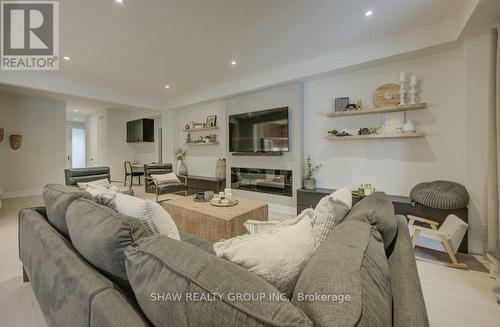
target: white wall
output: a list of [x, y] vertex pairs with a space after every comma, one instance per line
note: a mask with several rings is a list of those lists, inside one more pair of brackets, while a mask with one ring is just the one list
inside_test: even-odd
[[[480, 253], [480, 211], [483, 188], [486, 151], [488, 59], [487, 41], [485, 37], [468, 40], [463, 48], [369, 69], [304, 83], [305, 110], [304, 115], [304, 155], [310, 154], [314, 162], [323, 164], [317, 175], [318, 187], [337, 188], [345, 185], [353, 189], [362, 183], [371, 182], [376, 188], [389, 194], [408, 195], [411, 188], [419, 182], [441, 179], [454, 181], [466, 185], [471, 197], [469, 220], [471, 227], [469, 237], [471, 251]], [[355, 140], [333, 141], [323, 138], [329, 129], [358, 129], [362, 127], [376, 127], [382, 124], [383, 114], [330, 118], [326, 118], [320, 114], [332, 110], [332, 99], [341, 96], [348, 96], [355, 100], [361, 98], [366, 106], [372, 106], [371, 96], [374, 89], [384, 83], [397, 82], [401, 71], [417, 74], [421, 82], [421, 99], [428, 103], [428, 109], [407, 112], [407, 118], [415, 122], [418, 130], [426, 133], [425, 138], [393, 140]]]
[[[188, 168], [189, 175], [193, 175], [215, 177], [215, 171], [216, 163], [219, 158], [226, 158], [227, 141], [226, 143], [227, 125], [225, 111], [225, 102], [222, 100], [180, 109], [175, 111], [173, 118], [173, 132], [174, 142], [173, 153], [179, 147], [187, 149], [187, 153], [185, 162]], [[219, 129], [204, 131], [191, 131], [190, 134], [192, 139], [211, 134], [217, 134], [218, 145], [198, 146], [185, 146], [187, 133], [182, 131], [188, 123], [192, 120], [196, 122], [206, 122], [207, 116], [217, 115], [217, 125]], [[173, 162], [175, 165], [175, 156]]]
[[[49, 183], [64, 183], [64, 172], [66, 160], [65, 155], [65, 138], [66, 110], [64, 102], [43, 98], [19, 95], [0, 92], [0, 127], [5, 129], [4, 139], [0, 146], [0, 187], [3, 191], [4, 198], [28, 195], [40, 194], [44, 186]], [[23, 143], [21, 148], [15, 151], [10, 148], [9, 139], [11, 134], [23, 134]]]
[[[257, 200], [272, 203], [271, 209], [277, 211], [282, 211], [294, 214], [296, 205], [296, 189], [301, 187], [302, 179], [303, 135], [303, 88], [301, 83], [294, 83], [283, 86], [233, 97], [226, 100], [226, 115], [231, 115], [235, 114], [282, 107], [289, 107], [289, 134], [290, 138], [289, 143], [290, 152], [284, 152], [282, 156], [227, 156], [227, 176], [230, 176], [230, 167], [256, 168], [281, 169], [292, 170], [293, 174], [293, 196], [289, 197], [241, 190], [233, 190], [235, 195]], [[230, 187], [230, 180], [228, 177], [227, 182], [228, 187]]]

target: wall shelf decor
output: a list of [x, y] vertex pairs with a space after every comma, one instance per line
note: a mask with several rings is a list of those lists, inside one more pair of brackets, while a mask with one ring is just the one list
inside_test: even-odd
[[422, 109], [427, 109], [427, 103], [423, 102], [424, 103], [419, 103], [411, 105], [410, 104], [406, 105], [399, 105], [390, 107], [374, 108], [368, 109], [356, 110], [337, 112], [332, 112], [324, 113], [325, 116], [330, 117], [335, 117], [348, 116], [368, 114], [383, 113], [397, 112], [413, 110]]
[[208, 127], [196, 128], [184, 129], [181, 131], [186, 132], [192, 132], [203, 131], [219, 129], [218, 125], [213, 127]]
[[408, 132], [404, 133], [400, 133], [382, 134], [360, 135], [340, 136], [327, 135], [326, 138], [330, 140], [350, 140], [371, 139], [387, 139], [410, 138], [414, 138], [423, 137], [426, 135], [422, 132], [413, 132], [409, 133]]
[[17, 150], [21, 147], [22, 143], [23, 136], [21, 135], [11, 135], [10, 138], [10, 143], [11, 147], [13, 150]]
[[189, 143], [185, 143], [186, 146], [195, 146], [212, 145], [216, 145], [220, 143], [218, 142], [202, 142], [196, 143], [193, 142]]

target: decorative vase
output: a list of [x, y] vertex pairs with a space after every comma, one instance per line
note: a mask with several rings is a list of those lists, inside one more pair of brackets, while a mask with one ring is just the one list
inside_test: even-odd
[[22, 143], [23, 136], [21, 135], [11, 135], [10, 139], [10, 143], [11, 147], [13, 150], [17, 150], [21, 147]]
[[226, 178], [226, 160], [224, 159], [218, 159], [216, 164], [215, 177], [218, 179], [222, 180]]
[[4, 129], [2, 128], [0, 128], [0, 144], [3, 140], [4, 136]]
[[416, 132], [416, 127], [414, 123], [412, 121], [408, 120], [407, 121], [403, 127], [403, 131], [409, 133]]
[[309, 190], [313, 190], [316, 189], [316, 181], [313, 177], [313, 179], [304, 179], [304, 188]]
[[187, 166], [182, 160], [178, 160], [178, 164], [177, 165], [178, 169], [177, 170], [177, 174], [180, 175], [187, 176], [188, 172], [188, 168]]

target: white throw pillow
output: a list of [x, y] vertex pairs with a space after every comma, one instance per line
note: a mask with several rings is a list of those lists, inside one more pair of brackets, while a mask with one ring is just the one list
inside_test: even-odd
[[169, 214], [161, 205], [154, 201], [150, 200], [145, 200], [148, 205], [149, 210], [149, 214], [153, 223], [159, 234], [165, 235], [176, 240], [180, 240], [180, 236], [177, 228], [175, 223]]
[[104, 185], [94, 184], [89, 184], [85, 187], [85, 191], [89, 192], [92, 196], [95, 202], [103, 205], [110, 206], [113, 202], [117, 194], [121, 192], [119, 188], [110, 184], [108, 188]]
[[77, 184], [79, 188], [84, 190], [88, 187], [86, 186], [92, 185], [97, 186], [95, 185], [103, 186], [107, 188], [111, 185], [108, 179], [99, 179], [101, 180], [97, 180], [89, 182], [78, 182]]
[[243, 225], [249, 234], [256, 234], [261, 232], [268, 231], [280, 224], [280, 222], [278, 221], [265, 221], [251, 220], [247, 220], [247, 221], [243, 223]]
[[352, 195], [349, 189], [344, 187], [322, 198], [316, 206], [312, 218], [316, 247], [318, 247], [327, 236], [330, 231], [343, 220], [352, 207]]
[[181, 182], [178, 178], [175, 173], [168, 173], [166, 174], [160, 174], [158, 175], [152, 174], [151, 177], [154, 181], [155, 179], [158, 184], [163, 184], [167, 183], [172, 184], [181, 184]]
[[291, 296], [301, 272], [315, 248], [313, 229], [310, 218], [311, 211], [305, 211], [295, 219], [289, 221], [290, 225], [286, 225], [256, 234], [246, 235], [215, 243], [213, 247], [216, 255], [244, 267], [263, 278], [289, 297]]
[[170, 216], [160, 205], [153, 201], [145, 200], [132, 196], [119, 193], [115, 199], [115, 207], [116, 211], [124, 215], [140, 220], [151, 233], [159, 233], [175, 239], [180, 240], [180, 236], [175, 223]]

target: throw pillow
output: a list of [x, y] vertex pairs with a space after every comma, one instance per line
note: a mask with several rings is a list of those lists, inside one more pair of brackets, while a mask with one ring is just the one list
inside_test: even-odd
[[322, 198], [314, 209], [314, 214], [312, 220], [315, 241], [317, 247], [321, 244], [331, 230], [342, 221], [352, 207], [352, 195], [349, 189], [344, 187]]
[[169, 214], [161, 205], [154, 201], [150, 200], [145, 200], [148, 206], [149, 215], [155, 227], [159, 234], [165, 235], [176, 240], [180, 240], [179, 232], [175, 223]]
[[294, 224], [279, 227], [266, 232], [256, 234], [239, 236], [235, 238], [219, 242], [214, 244], [214, 250], [217, 256], [228, 260], [248, 269], [252, 272], [262, 277], [286, 295], [291, 296], [297, 280], [303, 267], [315, 249], [314, 233], [309, 215], [310, 211], [305, 211], [300, 216], [294, 219]]
[[90, 185], [98, 185], [102, 186], [107, 187], [111, 184], [110, 183], [108, 179], [99, 179], [101, 180], [97, 180], [89, 182], [78, 182], [77, 184], [79, 188], [84, 190]]
[[178, 178], [175, 173], [169, 173], [165, 174], [161, 174], [155, 175], [157, 174], [151, 174], [151, 178], [156, 181], [157, 184], [181, 184], [181, 182]]
[[140, 240], [125, 250], [127, 275], [141, 310], [153, 325], [158, 327], [167, 326], [185, 327], [190, 326], [210, 326], [295, 327], [305, 327], [312, 326], [311, 321], [302, 311], [285, 299], [277, 289], [248, 270], [216, 257], [191, 244], [181, 242], [159, 235]]
[[149, 231], [137, 220], [120, 214], [109, 208], [98, 204], [91, 200], [85, 199], [80, 199], [73, 202], [69, 207], [66, 214], [66, 222], [73, 246], [82, 256], [94, 266], [104, 272], [106, 276], [112, 280], [125, 291], [130, 292], [130, 285], [127, 278], [125, 267], [125, 256], [124, 252], [125, 248], [139, 239], [150, 235]]
[[144, 224], [151, 233], [159, 233], [178, 240], [180, 239], [180, 237], [175, 223], [167, 212], [158, 204], [152, 201], [146, 200], [131, 196], [119, 193], [115, 199], [115, 209], [120, 213], [139, 220]]
[[243, 225], [249, 234], [256, 234], [260, 232], [268, 231], [279, 225], [281, 223], [278, 221], [265, 221], [251, 220], [247, 220], [247, 221], [243, 223]]
[[117, 194], [121, 192], [119, 188], [111, 184], [107, 187], [103, 185], [93, 184], [88, 184], [85, 189], [85, 190], [91, 194], [95, 202], [103, 205], [110, 206], [114, 200]]

